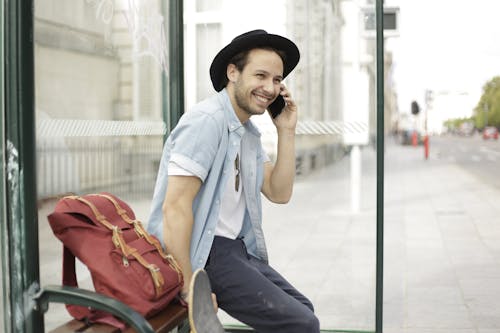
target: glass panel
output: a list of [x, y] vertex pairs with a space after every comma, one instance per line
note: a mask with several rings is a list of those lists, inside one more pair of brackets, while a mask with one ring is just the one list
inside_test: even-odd
[[[211, 64], [211, 60], [219, 50], [218, 47], [221, 43], [220, 39], [221, 33], [221, 23], [207, 23], [205, 24], [198, 24], [196, 27], [196, 58], [197, 80], [192, 82], [197, 82], [196, 93], [197, 100], [202, 100], [212, 94], [213, 90], [210, 80], [209, 74], [207, 70]], [[211, 57], [207, 57], [207, 54], [214, 55]]]
[[221, 10], [224, 4], [224, 0], [196, 0], [196, 10], [199, 12], [210, 11], [217, 10]]
[[[46, 217], [53, 209], [58, 198], [69, 193], [85, 194], [106, 191], [115, 194], [130, 204], [139, 219], [146, 221], [162, 149], [163, 137], [167, 127], [162, 118], [164, 93], [167, 87], [162, 87], [162, 74], [168, 77], [167, 58], [166, 18], [163, 0], [35, 0], [35, 59], [37, 134], [37, 170], [39, 203], [41, 284], [61, 284], [61, 243], [53, 236]], [[70, 318], [62, 305], [53, 304], [45, 317], [46, 331], [51, 329]], [[77, 267], [80, 286], [93, 289], [89, 274], [84, 267]]]
[[384, 332], [453, 332], [468, 331], [486, 332], [500, 328], [500, 288], [500, 212], [498, 203], [500, 199], [500, 144], [494, 136], [483, 135], [485, 127], [492, 126], [492, 134], [500, 127], [500, 48], [497, 42], [500, 31], [500, 26], [491, 22], [497, 22], [500, 2], [487, 0], [475, 1], [473, 7], [458, 1], [442, 0], [425, 3], [420, 1], [386, 1], [387, 5], [398, 4], [401, 15], [399, 35], [386, 40], [386, 70], [391, 72], [385, 80], [391, 92], [385, 95], [385, 105], [395, 107], [385, 116], [389, 122], [386, 128], [386, 219], [385, 297]]
[[[364, 6], [360, 6], [358, 1], [263, 1], [226, 0], [222, 9], [206, 1], [203, 12], [185, 5], [186, 35], [185, 53], [187, 109], [203, 98], [214, 93], [208, 74], [210, 63], [217, 52], [240, 33], [259, 28], [288, 37], [297, 43], [301, 52], [301, 59], [297, 67], [285, 81], [299, 106], [299, 121], [296, 140], [297, 175], [292, 200], [286, 205], [274, 205], [264, 199], [263, 223], [271, 265], [281, 273], [300, 291], [312, 300], [323, 329], [356, 330], [373, 331], [375, 326], [375, 304], [376, 154], [369, 139], [374, 142], [376, 133], [375, 98], [375, 38], [366, 36], [361, 29]], [[272, 160], [276, 158], [276, 130], [269, 117], [264, 115], [250, 118], [260, 127], [264, 148]], [[220, 310], [220, 316], [224, 323], [237, 325], [241, 323]], [[192, 59], [192, 54], [200, 55], [203, 61]], [[374, 11], [374, 4], [366, 6]], [[189, 68], [197, 65], [196, 71]]]

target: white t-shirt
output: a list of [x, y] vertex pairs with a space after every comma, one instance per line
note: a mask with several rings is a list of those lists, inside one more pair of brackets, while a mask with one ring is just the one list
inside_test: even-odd
[[[241, 178], [241, 166], [239, 166], [237, 171], [234, 162], [225, 172], [228, 172], [228, 179], [226, 183], [226, 187], [223, 194], [219, 214], [219, 219], [215, 231], [215, 235], [233, 239], [237, 238], [242, 228], [244, 215], [246, 210], [246, 203], [243, 192], [243, 182]], [[174, 162], [169, 162], [168, 167], [168, 174], [178, 176], [195, 176]], [[236, 173], [239, 172], [239, 185], [236, 191]], [[237, 162], [241, 164], [241, 160]]]

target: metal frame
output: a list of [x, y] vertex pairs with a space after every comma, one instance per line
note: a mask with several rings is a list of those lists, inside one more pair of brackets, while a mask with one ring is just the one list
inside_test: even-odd
[[[9, 262], [7, 245], [8, 239], [7, 227], [6, 223], [0, 223], [0, 283], [1, 287], [0, 306], [0, 328], [3, 332], [10, 333], [10, 329], [8, 327], [6, 318], [8, 318], [9, 301], [9, 285], [8, 266]], [[1, 147], [0, 156], [0, 162], [2, 166], [0, 169], [0, 221], [6, 221], [5, 181], [4, 170], [5, 161], [4, 154], [5, 150], [4, 137], [4, 114], [5, 110], [4, 89], [4, 72], [5, 66], [0, 66], [0, 143]], [[0, 3], [0, 64], [4, 64], [4, 15], [5, 13], [3, 0]]]
[[169, 19], [168, 21], [169, 65], [169, 73], [170, 77], [163, 76], [163, 91], [168, 94], [164, 98], [163, 116], [168, 128], [165, 138], [175, 126], [184, 112], [184, 40], [183, 1], [168, 1], [166, 7]]
[[376, 247], [376, 323], [376, 333], [382, 333], [383, 329], [383, 269], [384, 247], [384, 145], [384, 51], [384, 40], [383, 17], [384, 9], [383, 4], [383, 0], [376, 0], [376, 69], [377, 73], [376, 78], [377, 106], [377, 169], [377, 193], [376, 204], [377, 208], [376, 219], [377, 224]]
[[5, 1], [5, 8], [5, 88], [5, 145], [4, 149], [7, 174], [6, 179], [6, 222], [8, 234], [9, 268], [7, 273], [9, 277], [9, 300], [7, 321], [8, 331], [19, 332], [36, 332], [43, 323], [43, 315], [33, 310], [33, 295], [39, 290], [39, 262], [38, 229], [36, 198], [35, 117], [34, 112], [34, 68], [33, 45], [33, 4], [31, 0], [24, 1]]

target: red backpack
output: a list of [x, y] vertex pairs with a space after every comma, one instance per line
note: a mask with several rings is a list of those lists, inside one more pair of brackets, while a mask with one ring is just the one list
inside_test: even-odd
[[[54, 212], [49, 215], [48, 219], [54, 234], [64, 244], [63, 273], [63, 285], [78, 287], [75, 266], [75, 256], [88, 267], [96, 292], [118, 299], [145, 317], [153, 315], [167, 306], [178, 294], [183, 284], [183, 277], [180, 269], [173, 256], [165, 254], [158, 239], [146, 232], [140, 221], [136, 220], [133, 211], [126, 203], [109, 193], [101, 193], [82, 196], [68, 196], [61, 199], [56, 205]], [[66, 305], [68, 312], [78, 320], [86, 319], [92, 322], [106, 323], [124, 330], [125, 325], [110, 314], [76, 305]]]

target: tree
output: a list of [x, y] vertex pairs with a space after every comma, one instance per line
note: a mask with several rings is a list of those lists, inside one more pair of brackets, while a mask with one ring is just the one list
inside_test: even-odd
[[445, 120], [443, 124], [447, 129], [449, 131], [457, 133], [462, 127], [464, 123], [475, 124], [476, 120], [474, 116], [472, 117], [458, 118], [454, 118]]
[[475, 126], [478, 128], [484, 128], [486, 125], [500, 127], [500, 76], [495, 76], [483, 86], [483, 92], [481, 97], [477, 105], [474, 110]]

